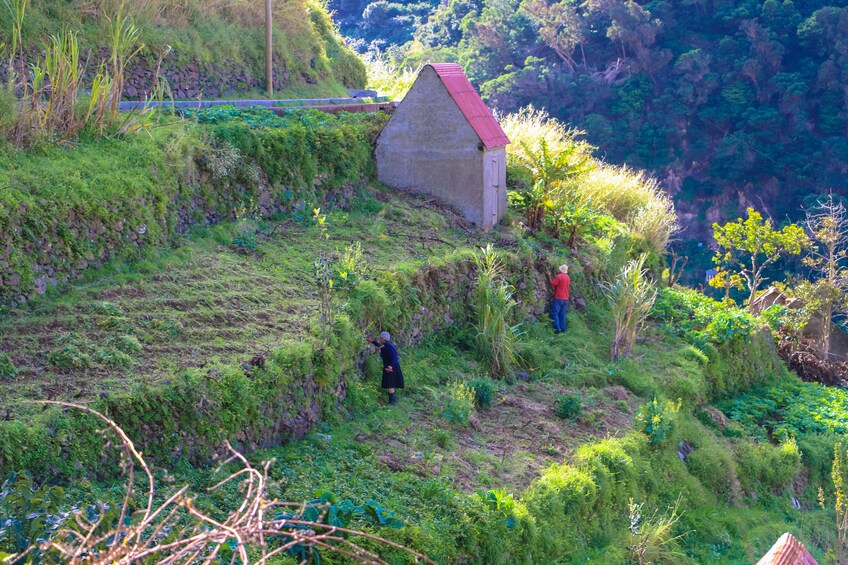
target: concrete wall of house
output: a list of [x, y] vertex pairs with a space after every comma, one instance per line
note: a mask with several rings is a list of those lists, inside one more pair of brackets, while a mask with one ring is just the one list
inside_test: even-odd
[[[456, 105], [433, 69], [425, 67], [412, 87], [378, 137], [375, 153], [379, 180], [389, 186], [429, 194], [461, 212], [468, 220], [485, 229], [491, 228], [499, 219], [503, 212], [493, 215], [492, 208], [500, 202], [491, 197], [487, 206], [488, 187], [492, 188], [491, 156], [484, 152], [479, 138]], [[498, 182], [505, 186], [505, 159], [504, 172]], [[504, 190], [502, 211], [506, 206]], [[492, 151], [504, 153], [504, 148]]]
[[480, 225], [485, 229], [489, 229], [495, 226], [505, 214], [507, 205], [506, 186], [506, 147], [492, 148], [485, 151], [483, 159], [484, 175], [484, 188], [483, 211], [484, 217]]

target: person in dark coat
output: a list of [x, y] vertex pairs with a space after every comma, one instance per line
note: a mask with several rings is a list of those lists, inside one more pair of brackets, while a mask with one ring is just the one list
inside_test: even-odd
[[391, 341], [391, 335], [387, 332], [382, 332], [378, 340], [370, 340], [370, 342], [379, 348], [380, 353], [383, 363], [383, 370], [381, 387], [387, 390], [390, 405], [397, 405], [396, 389], [400, 389], [404, 388], [404, 380], [396, 347]]

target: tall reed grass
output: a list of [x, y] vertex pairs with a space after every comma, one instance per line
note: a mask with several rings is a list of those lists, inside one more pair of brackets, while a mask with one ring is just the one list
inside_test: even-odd
[[648, 317], [657, 295], [657, 290], [647, 277], [647, 271], [643, 268], [647, 256], [643, 254], [637, 259], [628, 261], [622, 268], [616, 279], [602, 285], [603, 291], [610, 303], [615, 325], [615, 331], [610, 350], [611, 361], [616, 361], [630, 354], [638, 332]]
[[591, 201], [594, 207], [624, 223], [632, 236], [644, 240], [652, 252], [662, 254], [670, 240], [680, 230], [672, 199], [661, 188], [656, 181], [644, 172], [607, 164], [600, 164], [595, 168], [590, 170], [584, 175], [568, 182], [563, 193], [564, 197], [576, 201]]
[[580, 138], [585, 132], [577, 129], [569, 128], [548, 114], [545, 110], [540, 110], [530, 105], [517, 112], [501, 117], [499, 123], [511, 142], [507, 147], [508, 156], [521, 158], [523, 145], [534, 147], [544, 140], [548, 148], [553, 154], [568, 150], [587, 155], [591, 154], [596, 148]]
[[376, 91], [382, 95], [388, 96], [393, 100], [399, 100], [403, 98], [412, 86], [422, 67], [414, 68], [400, 67], [386, 59], [384, 55], [375, 49], [369, 52], [364, 58], [368, 79], [367, 87]]
[[[118, 134], [137, 129], [142, 123], [141, 118], [150, 110], [145, 107], [138, 111], [127, 114], [119, 121], [119, 103], [122, 96], [126, 64], [144, 48], [138, 42], [139, 32], [132, 20], [126, 13], [123, 2], [108, 23], [110, 42], [109, 66], [102, 64], [92, 77], [90, 91], [86, 94], [81, 90], [84, 70], [80, 57], [80, 47], [77, 32], [67, 31], [51, 36], [42, 58], [28, 64], [29, 70], [25, 69], [25, 49], [20, 34], [29, 0], [4, 0], [15, 18], [12, 31], [13, 45], [8, 64], [9, 80], [6, 89], [8, 94], [21, 98], [12, 108], [13, 115], [1, 133], [14, 144], [21, 146], [31, 145], [43, 137], [56, 141], [66, 141], [75, 137], [86, 127], [91, 126], [98, 135], [103, 135], [107, 125], [114, 124]], [[153, 83], [159, 83], [156, 75]]]
[[474, 292], [474, 301], [477, 318], [477, 328], [476, 344], [479, 355], [489, 367], [490, 374], [494, 377], [503, 377], [509, 375], [516, 361], [516, 349], [519, 339], [519, 327], [510, 325], [510, 319], [516, 305], [513, 295], [513, 288], [503, 278], [503, 267], [492, 246], [489, 245], [473, 256], [477, 267], [477, 286]]

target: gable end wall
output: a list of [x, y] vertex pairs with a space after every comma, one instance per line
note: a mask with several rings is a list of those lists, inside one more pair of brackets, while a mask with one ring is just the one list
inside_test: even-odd
[[484, 203], [485, 161], [479, 138], [461, 112], [432, 68], [425, 67], [393, 116], [383, 129], [377, 141], [375, 153], [379, 180], [390, 186], [432, 195], [463, 213], [468, 220], [484, 228], [491, 228], [491, 215], [484, 212]]

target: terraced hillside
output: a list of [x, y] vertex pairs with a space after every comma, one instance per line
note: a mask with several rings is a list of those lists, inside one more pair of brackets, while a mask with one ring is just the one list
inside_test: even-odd
[[18, 373], [16, 380], [0, 380], [0, 403], [20, 411], [20, 398], [85, 399], [125, 388], [172, 378], [184, 369], [210, 367], [219, 362], [248, 362], [256, 355], [263, 356], [283, 342], [305, 339], [317, 314], [312, 264], [319, 254], [340, 252], [355, 242], [361, 243], [364, 264], [370, 272], [396, 268], [405, 263], [419, 263], [462, 247], [470, 247], [481, 242], [450, 212], [422, 204], [420, 199], [370, 190], [363, 191], [351, 211], [333, 211], [326, 214], [327, 233], [323, 233], [311, 217], [292, 216], [278, 221], [247, 220], [201, 230], [174, 249], [162, 253], [159, 259], [128, 266], [123, 263], [90, 275], [94, 282], [76, 284], [71, 291], [30, 308], [7, 310], [0, 321], [0, 351], [9, 355]]

